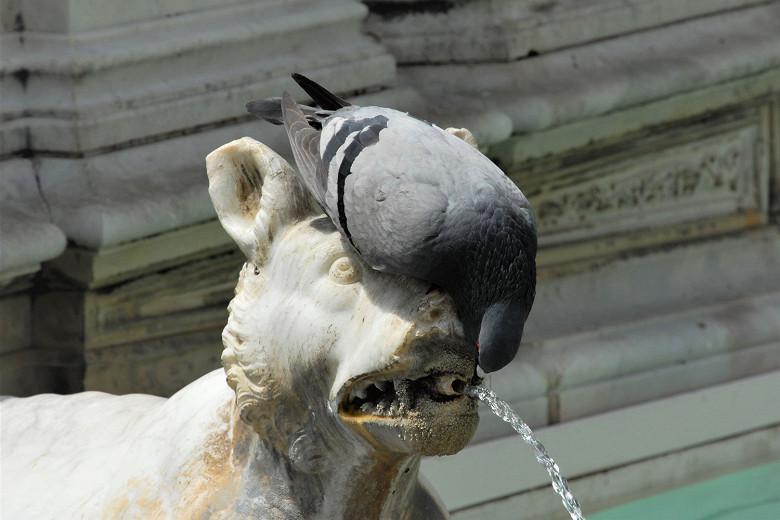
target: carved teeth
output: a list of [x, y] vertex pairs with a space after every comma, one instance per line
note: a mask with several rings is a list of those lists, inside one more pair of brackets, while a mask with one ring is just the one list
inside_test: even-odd
[[462, 377], [454, 374], [446, 374], [440, 375], [432, 374], [418, 379], [375, 380], [367, 379], [355, 383], [349, 393], [347, 404], [353, 412], [360, 412], [368, 415], [394, 417], [411, 408], [415, 407], [419, 399], [426, 395], [435, 401], [440, 402], [452, 400], [462, 395], [466, 382]]
[[366, 399], [367, 395], [367, 391], [369, 387], [372, 383], [369, 381], [364, 381], [355, 386], [352, 392], [352, 398]]
[[371, 380], [365, 380], [356, 384], [351, 391], [349, 397], [349, 402], [353, 402], [357, 400], [378, 400], [378, 396], [381, 397], [381, 394], [385, 394], [393, 391], [394, 387], [393, 382], [388, 380], [379, 380], [375, 381]]
[[377, 381], [375, 384], [380, 391], [385, 392], [390, 391], [393, 387], [393, 383], [390, 381]]

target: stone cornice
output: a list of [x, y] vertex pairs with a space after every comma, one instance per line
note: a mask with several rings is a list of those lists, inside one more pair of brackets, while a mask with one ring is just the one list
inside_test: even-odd
[[[508, 63], [491, 63], [409, 66], [399, 68], [399, 79], [402, 84], [418, 89], [422, 95], [451, 108], [450, 113], [502, 112], [512, 123], [511, 133], [530, 133], [582, 119], [595, 117], [620, 109], [780, 68], [780, 3], [768, 4], [627, 35]], [[768, 85], [768, 92], [780, 92], [780, 85], [775, 81]], [[481, 145], [488, 144], [475, 133]]]
[[711, 15], [768, 2], [764, 0], [646, 0], [636, 1], [614, 0], [583, 1], [579, 0], [534, 1], [498, 0], [433, 0], [417, 2], [390, 0], [363, 0], [371, 12], [365, 24], [367, 30], [376, 35], [394, 55], [400, 64], [432, 64], [490, 62], [505, 62], [672, 24], [699, 17]]
[[236, 5], [75, 34], [29, 32], [3, 33], [3, 63], [0, 78], [3, 94], [1, 154], [6, 155], [20, 152], [74, 155], [97, 153], [152, 138], [167, 139], [173, 134], [197, 131], [205, 125], [221, 124], [247, 117], [243, 107], [245, 100], [277, 94], [288, 85], [291, 69], [312, 74], [341, 92], [375, 86], [393, 79], [394, 60], [382, 47], [360, 34], [360, 23], [366, 11], [362, 5], [349, 1], [327, 2], [305, 0], [292, 2], [268, 1]]

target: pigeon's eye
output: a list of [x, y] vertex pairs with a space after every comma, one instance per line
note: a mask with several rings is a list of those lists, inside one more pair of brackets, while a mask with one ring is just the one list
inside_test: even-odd
[[337, 283], [344, 285], [353, 284], [361, 280], [361, 270], [359, 265], [347, 256], [339, 258], [332, 263], [329, 272], [330, 278]]

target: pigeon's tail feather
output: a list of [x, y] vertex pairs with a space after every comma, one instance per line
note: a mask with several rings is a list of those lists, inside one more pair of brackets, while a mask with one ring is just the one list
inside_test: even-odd
[[334, 111], [347, 106], [351, 105], [350, 103], [332, 93], [317, 83], [306, 77], [297, 73], [293, 73], [292, 77], [298, 84], [322, 109], [327, 110]]
[[299, 172], [306, 187], [326, 212], [325, 195], [327, 187], [327, 174], [322, 164], [319, 145], [320, 139], [320, 131], [312, 127], [300, 107], [288, 92], [284, 92], [280, 105], [282, 120], [285, 127]]
[[248, 112], [273, 124], [279, 125], [283, 124], [281, 104], [281, 97], [274, 97], [274, 98], [254, 100], [246, 103], [245, 107]]
[[[273, 97], [266, 99], [261, 99], [248, 102], [245, 106], [248, 112], [276, 125], [283, 125], [283, 117], [281, 105], [282, 101], [282, 97]], [[321, 129], [323, 120], [331, 115], [332, 111], [322, 110], [304, 105], [298, 105], [308, 123], [315, 129]]]

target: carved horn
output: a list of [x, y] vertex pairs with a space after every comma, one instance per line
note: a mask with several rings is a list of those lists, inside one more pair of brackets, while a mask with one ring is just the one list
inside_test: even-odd
[[262, 265], [274, 235], [282, 228], [292, 222], [313, 214], [314, 210], [309, 197], [289, 163], [265, 145], [247, 137], [226, 144], [210, 153], [206, 159], [210, 196], [221, 224], [245, 255], [248, 260], [256, 265]]

